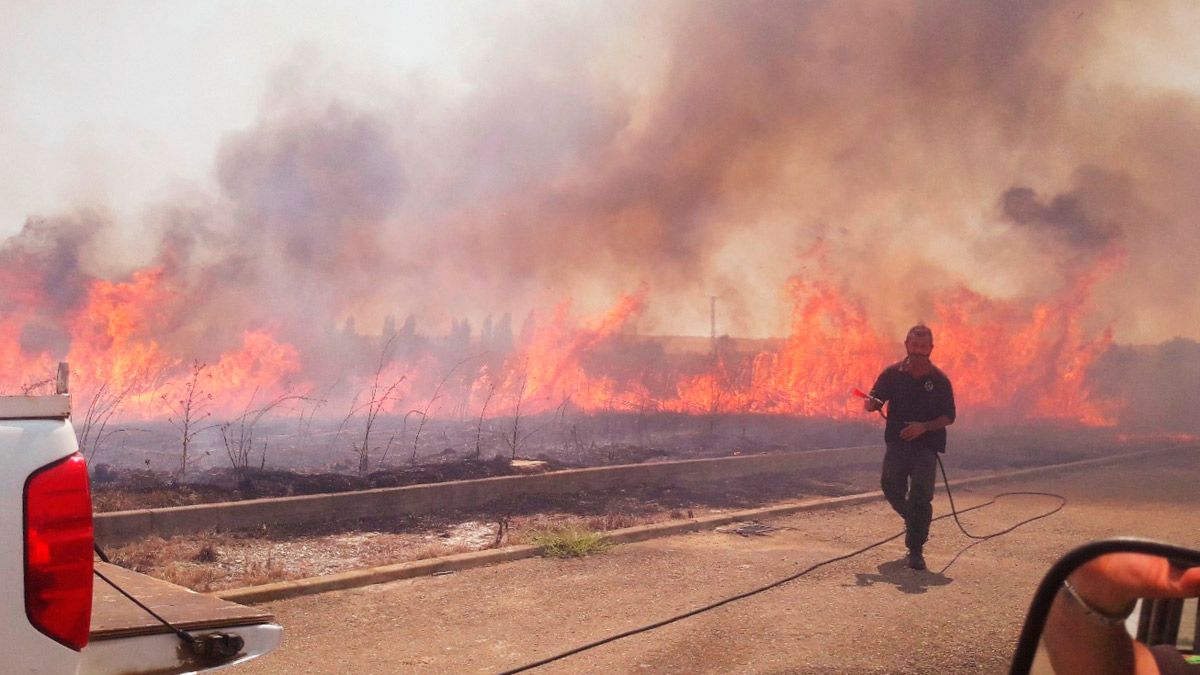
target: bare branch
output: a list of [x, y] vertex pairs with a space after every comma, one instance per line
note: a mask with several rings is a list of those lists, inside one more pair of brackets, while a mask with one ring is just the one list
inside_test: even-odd
[[358, 470], [360, 477], [365, 479], [369, 471], [369, 460], [371, 449], [371, 436], [378, 417], [390, 402], [402, 400], [396, 393], [402, 383], [406, 380], [406, 375], [388, 384], [382, 381], [384, 369], [391, 359], [391, 353], [398, 333], [393, 332], [381, 349], [380, 356], [368, 396], [362, 404], [357, 403], [362, 392], [355, 395], [348, 413], [338, 431], [338, 436], [353, 417], [365, 410], [363, 429], [360, 442], [353, 444], [353, 450], [359, 457]]
[[[255, 388], [243, 409], [241, 415], [220, 425], [221, 434], [226, 452], [236, 473], [244, 480], [249, 476], [250, 456], [254, 443], [254, 430], [259, 421], [267, 414], [285, 404], [294, 401], [314, 401], [310, 397], [286, 392], [277, 396], [258, 408], [251, 408], [259, 390]], [[266, 445], [264, 440], [260, 468], [265, 467]]]
[[480, 412], [477, 428], [475, 451], [475, 458], [478, 459], [481, 457], [481, 436], [484, 417], [488, 405], [495, 394], [496, 388], [495, 383], [490, 383], [488, 395], [484, 402]]
[[446, 382], [457, 368], [467, 361], [476, 357], [472, 356], [468, 356], [454, 364], [446, 373], [435, 388], [431, 396], [422, 412], [421, 419], [414, 437], [413, 451], [410, 461], [411, 464], [416, 464], [419, 444], [419, 439], [424, 426], [428, 419], [430, 414], [430, 409], [435, 401], [441, 398], [441, 391]]
[[520, 385], [517, 392], [511, 436], [505, 434], [504, 441], [509, 446], [511, 453], [510, 459], [515, 459], [523, 441], [528, 435], [522, 436], [520, 431], [521, 411], [521, 407], [526, 389], [528, 376], [527, 372], [523, 372]]
[[212, 402], [212, 395], [203, 391], [200, 378], [207, 364], [194, 360], [191, 371], [191, 376], [185, 381], [183, 395], [179, 400], [173, 400], [164, 393], [160, 398], [175, 415], [167, 420], [181, 432], [181, 454], [179, 467], [176, 473], [177, 478], [183, 478], [189, 465], [193, 459], [189, 455], [191, 443], [198, 434], [217, 425], [199, 426], [201, 421], [211, 416], [211, 412], [206, 409]]

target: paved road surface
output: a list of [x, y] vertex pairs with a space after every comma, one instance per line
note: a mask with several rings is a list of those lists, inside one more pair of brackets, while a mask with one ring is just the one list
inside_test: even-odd
[[[919, 573], [903, 568], [901, 541], [819, 570], [779, 588], [654, 631], [624, 639], [531, 672], [542, 673], [1004, 673], [1031, 594], [1045, 569], [1063, 552], [1085, 541], [1116, 535], [1140, 535], [1200, 548], [1200, 450], [1192, 449], [1133, 462], [963, 491], [955, 496], [961, 508], [1006, 490], [1053, 491], [1071, 500], [1063, 512], [967, 550], [947, 571], [938, 571], [969, 543], [948, 519], [934, 523], [926, 554], [931, 570]], [[772, 521], [785, 529], [770, 536], [747, 538], [728, 533], [702, 532], [617, 547], [604, 554], [581, 560], [533, 559], [439, 577], [416, 579], [269, 604], [285, 628], [285, 642], [277, 652], [238, 669], [242, 673], [488, 673], [510, 668], [773, 581], [817, 561], [853, 550], [903, 529], [897, 517], [882, 503], [793, 516]], [[969, 529], [992, 532], [1054, 505], [1050, 499], [1020, 497], [963, 517]], [[943, 493], [935, 499], [935, 516], [949, 510]]]

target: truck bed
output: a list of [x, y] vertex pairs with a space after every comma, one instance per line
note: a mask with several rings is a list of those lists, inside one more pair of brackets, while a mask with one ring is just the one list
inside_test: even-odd
[[[96, 561], [96, 568], [104, 575], [158, 614], [183, 630], [207, 630], [272, 623], [273, 615], [268, 612], [226, 601], [113, 565]], [[168, 628], [114, 589], [98, 576], [94, 582], [90, 638], [92, 642], [172, 632]]]

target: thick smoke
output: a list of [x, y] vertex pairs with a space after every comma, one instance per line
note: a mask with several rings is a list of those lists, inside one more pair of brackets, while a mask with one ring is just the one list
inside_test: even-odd
[[1002, 198], [1002, 206], [1005, 216], [1017, 224], [1031, 228], [1040, 234], [1059, 239], [1073, 247], [1088, 250], [1102, 249], [1121, 234], [1121, 224], [1113, 219], [1120, 213], [1127, 210], [1131, 192], [1127, 181], [1092, 167], [1085, 167], [1078, 174], [1078, 185], [1069, 192], [1057, 195], [1047, 201], [1040, 198], [1036, 191], [1027, 187], [1015, 187], [1005, 192]]
[[228, 138], [217, 160], [217, 174], [222, 192], [232, 200], [242, 245], [264, 258], [280, 256], [283, 263], [326, 278], [336, 287], [343, 278], [358, 276], [379, 277], [388, 242], [380, 231], [403, 198], [406, 188], [402, 159], [390, 141], [391, 129], [380, 118], [331, 106], [317, 117], [268, 122]]
[[83, 301], [89, 281], [93, 278], [84, 268], [86, 253], [108, 222], [96, 213], [80, 213], [53, 219], [29, 218], [19, 233], [6, 240], [0, 248], [0, 276], [3, 280], [4, 291], [0, 295], [0, 312], [6, 316], [18, 315], [24, 319], [19, 338], [20, 349], [25, 353], [36, 354], [47, 351], [64, 355], [70, 343], [69, 325], [63, 322]]
[[[366, 327], [399, 310], [443, 326], [455, 317], [528, 309], [571, 295], [582, 310], [607, 306], [616, 293], [646, 282], [654, 289], [644, 327], [703, 332], [709, 294], [746, 318], [745, 325], [723, 326], [731, 332], [781, 332], [786, 327], [777, 292], [803, 262], [799, 254], [819, 238], [827, 243], [831, 262], [875, 304], [871, 312], [884, 328], [903, 327], [944, 286], [1036, 294], [1063, 284], [1027, 260], [1031, 250], [1046, 259], [1112, 244], [1125, 230], [1138, 233], [1131, 266], [1146, 264], [1152, 243], [1189, 213], [1141, 199], [1143, 184], [1191, 182], [1152, 163], [1098, 152], [1089, 143], [1106, 130], [1129, 141], [1169, 123], [1175, 136], [1197, 136], [1194, 123], [1182, 126], [1172, 106], [1119, 115], [1111, 125], [1096, 118], [1139, 92], [1092, 90], [1083, 98], [1074, 74], [1105, 48], [1107, 9], [1102, 3], [925, 4], [765, 3], [665, 5], [654, 10], [667, 55], [631, 89], [601, 68], [604, 40], [627, 36], [636, 11], [591, 36], [562, 13], [535, 35], [499, 34], [468, 77], [470, 93], [454, 96], [430, 86], [383, 95], [376, 104], [280, 94], [256, 126], [228, 136], [218, 154], [216, 173], [234, 225], [227, 244], [256, 262], [269, 295], [295, 311], [314, 306], [340, 319], [354, 313]], [[1151, 311], [1133, 308], [1147, 324], [1127, 337], [1153, 334]], [[1163, 282], [1159, 291], [1177, 297], [1180, 289]], [[289, 291], [306, 301], [287, 303]]]
[[1113, 349], [1092, 368], [1091, 379], [1101, 387], [1105, 396], [1122, 403], [1119, 422], [1126, 428], [1146, 431], [1200, 433], [1200, 417], [1196, 413], [1196, 403], [1200, 398], [1200, 344], [1193, 340], [1178, 338], [1155, 346], [1119, 347]]
[[[571, 296], [582, 312], [610, 305], [617, 293], [647, 284], [651, 290], [640, 330], [706, 333], [710, 296], [718, 296], [719, 333], [777, 335], [787, 331], [786, 280], [812, 263], [801, 254], [821, 242], [824, 273], [862, 297], [874, 328], [897, 336], [917, 317], [927, 317], [948, 288], [965, 287], [984, 296], [1042, 298], [1103, 257], [1125, 261], [1085, 304], [1095, 331], [1111, 325], [1119, 341], [1158, 341], [1176, 334], [1196, 335], [1200, 311], [1182, 252], [1200, 249], [1200, 99], [1190, 93], [1108, 76], [1105, 56], [1124, 45], [1120, 25], [1116, 2], [972, 3], [938, 1], [893, 3], [781, 2], [621, 4], [603, 19], [545, 9], [537, 25], [504, 22], [451, 88], [406, 72], [345, 93], [305, 71], [320, 68], [304, 58], [281, 67], [288, 88], [273, 89], [256, 124], [230, 133], [215, 151], [213, 194], [180, 196], [148, 211], [157, 246], [129, 266], [160, 265], [180, 299], [161, 339], [174, 353], [207, 358], [237, 342], [246, 329], [267, 328], [330, 372], [364, 356], [337, 351], [332, 336], [350, 318], [362, 333], [378, 334], [387, 315], [414, 315], [421, 328], [444, 331], [452, 320], [511, 314], [519, 324], [528, 311]], [[0, 253], [30, 273], [15, 276], [5, 299], [45, 298], [21, 335], [23, 350], [62, 352], [68, 315], [85, 294], [84, 253], [103, 226], [83, 217], [32, 220]]]

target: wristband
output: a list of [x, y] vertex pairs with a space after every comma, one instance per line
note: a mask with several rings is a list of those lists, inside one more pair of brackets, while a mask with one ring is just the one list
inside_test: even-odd
[[1136, 599], [1129, 602], [1128, 606], [1116, 613], [1107, 612], [1096, 607], [1083, 598], [1078, 592], [1068, 581], [1064, 579], [1063, 588], [1069, 597], [1092, 619], [1108, 626], [1115, 626], [1122, 625], [1132, 613], [1136, 605]]

